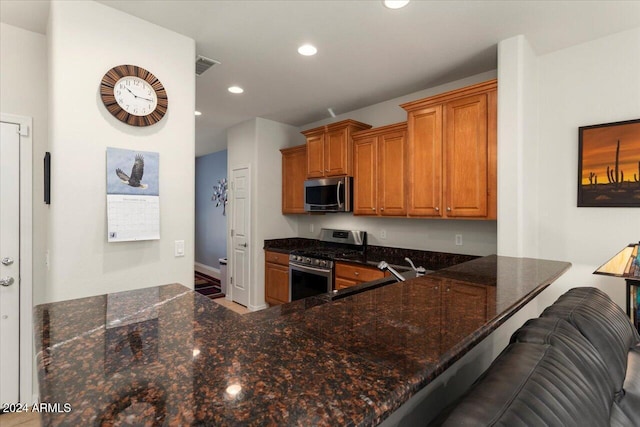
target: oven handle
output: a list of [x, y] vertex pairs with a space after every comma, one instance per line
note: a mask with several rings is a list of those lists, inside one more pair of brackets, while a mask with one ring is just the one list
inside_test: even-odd
[[342, 181], [338, 181], [337, 188], [336, 192], [337, 204], [339, 207], [342, 207], [342, 204], [340, 200], [340, 188], [342, 184]]
[[301, 271], [307, 271], [316, 272], [327, 276], [331, 276], [332, 269], [327, 269], [317, 268], [305, 265], [301, 265], [290, 261], [289, 266], [290, 264], [290, 269], [294, 268]]

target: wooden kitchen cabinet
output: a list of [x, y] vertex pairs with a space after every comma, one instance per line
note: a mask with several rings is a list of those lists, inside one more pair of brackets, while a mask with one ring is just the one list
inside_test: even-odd
[[294, 214], [305, 213], [304, 206], [304, 182], [306, 178], [307, 152], [307, 145], [301, 145], [289, 148], [281, 149], [282, 157], [282, 214]]
[[301, 132], [307, 138], [307, 178], [320, 178], [325, 177], [348, 176], [352, 175], [353, 150], [352, 133], [357, 131], [371, 128], [370, 125], [352, 120], [345, 120], [331, 124], [319, 127]]
[[287, 254], [269, 251], [265, 251], [265, 301], [271, 305], [277, 305], [289, 302], [289, 268], [288, 266], [289, 258]]
[[408, 113], [407, 174], [407, 216], [421, 217], [496, 219], [497, 213], [496, 191], [497, 187], [497, 80], [493, 80], [401, 105]]
[[389, 275], [374, 267], [370, 267], [341, 262], [335, 262], [335, 281], [334, 286], [336, 290], [342, 289], [363, 283], [377, 280]]
[[387, 216], [406, 216], [405, 168], [406, 160], [406, 123], [396, 124], [354, 133], [353, 137], [354, 149], [354, 192], [353, 211], [354, 215]]

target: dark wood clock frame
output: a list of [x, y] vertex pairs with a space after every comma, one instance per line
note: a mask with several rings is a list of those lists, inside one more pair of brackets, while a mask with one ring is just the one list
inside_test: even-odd
[[[110, 69], [101, 80], [100, 89], [101, 98], [105, 106], [110, 113], [119, 120], [129, 125], [142, 127], [152, 125], [156, 123], [162, 119], [166, 113], [168, 108], [168, 98], [165, 88], [155, 75], [141, 67], [133, 65], [120, 65]], [[149, 83], [155, 92], [157, 97], [157, 104], [156, 109], [144, 116], [138, 116], [130, 114], [121, 108], [116, 101], [114, 93], [114, 87], [117, 81], [126, 76], [132, 76], [140, 78]]]

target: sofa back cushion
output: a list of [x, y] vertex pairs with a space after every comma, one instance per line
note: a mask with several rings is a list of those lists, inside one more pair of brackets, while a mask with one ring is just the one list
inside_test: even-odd
[[509, 345], [464, 397], [444, 422], [445, 426], [520, 426], [609, 425], [610, 402], [605, 404], [597, 388], [592, 386], [589, 379], [557, 348], [551, 345], [516, 342]]
[[511, 343], [520, 342], [539, 344], [547, 344], [558, 348], [577, 367], [593, 387], [597, 389], [605, 405], [610, 405], [616, 393], [619, 389], [608, 372], [607, 367], [596, 349], [577, 329], [563, 319], [547, 317], [549, 318], [535, 318], [528, 321], [511, 336]]
[[566, 320], [577, 329], [593, 345], [600, 355], [606, 366], [617, 391], [621, 392], [626, 371], [628, 349], [635, 346], [640, 338], [626, 314], [603, 292], [595, 288], [573, 288], [562, 296], [542, 313], [541, 318], [560, 318]]

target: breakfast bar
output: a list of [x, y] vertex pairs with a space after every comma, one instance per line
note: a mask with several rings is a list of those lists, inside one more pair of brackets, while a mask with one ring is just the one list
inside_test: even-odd
[[42, 413], [43, 425], [338, 425], [371, 426], [379, 424], [512, 316], [569, 268], [569, 262], [490, 256], [476, 259], [402, 282], [387, 282], [376, 287], [310, 297], [242, 316], [177, 283], [168, 285], [40, 305], [35, 308], [35, 333], [41, 402], [70, 404], [70, 412]]

